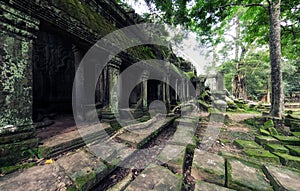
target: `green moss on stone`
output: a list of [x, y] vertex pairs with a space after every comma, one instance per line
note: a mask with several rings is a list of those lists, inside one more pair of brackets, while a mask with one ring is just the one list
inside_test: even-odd
[[269, 119], [271, 120], [269, 120], [265, 122], [263, 127], [265, 128], [263, 129], [267, 129], [273, 127], [274, 129], [274, 124], [273, 120]]
[[35, 165], [35, 163], [27, 163], [25, 164], [18, 164], [10, 166], [8, 166], [0, 167], [0, 174], [5, 174], [3, 175], [11, 173], [20, 169], [24, 169], [29, 168]]
[[300, 132], [292, 132], [292, 136], [293, 135], [297, 137], [300, 137]]
[[270, 135], [270, 132], [262, 128], [260, 128], [259, 131], [261, 135], [268, 136]]
[[268, 143], [273, 143], [275, 144], [280, 142], [276, 139], [270, 136], [256, 136], [255, 138], [255, 142], [256, 142], [261, 145], [264, 145]]
[[287, 145], [286, 147], [290, 150], [290, 154], [296, 156], [300, 156], [300, 146], [295, 146]]
[[290, 167], [300, 169], [300, 157], [296, 156], [288, 155], [290, 154], [281, 153], [277, 153], [275, 152], [274, 154], [280, 157], [280, 160], [282, 164]]
[[242, 149], [249, 148], [254, 149], [261, 148], [263, 148], [254, 141], [244, 140], [235, 140], [234, 143], [234, 145], [238, 146], [237, 147]]
[[267, 144], [266, 143], [265, 148], [271, 152], [276, 152], [285, 153], [289, 153], [289, 150], [285, 147], [283, 145], [277, 144]]
[[95, 177], [96, 177], [94, 172], [91, 172], [85, 175], [79, 176], [75, 178], [75, 182], [77, 186], [80, 190], [85, 190], [84, 186], [85, 188], [85, 184], [86, 185], [95, 179]]
[[279, 163], [279, 158], [273, 154], [268, 151], [267, 151], [263, 149], [245, 149], [243, 152], [250, 157], [252, 157], [256, 159], [257, 160], [261, 160], [272, 163]]
[[273, 136], [277, 139], [283, 144], [299, 145], [300, 145], [300, 138], [293, 136], [282, 136], [276, 135], [278, 136]]
[[271, 136], [275, 136], [279, 135], [279, 134], [275, 128], [273, 127], [269, 127], [268, 130], [269, 131]]

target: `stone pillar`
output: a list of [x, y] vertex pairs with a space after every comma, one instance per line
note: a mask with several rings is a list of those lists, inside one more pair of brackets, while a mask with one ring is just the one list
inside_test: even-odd
[[149, 72], [148, 71], [144, 71], [141, 77], [142, 77], [142, 107], [143, 111], [147, 111], [148, 109], [148, 93], [147, 95], [148, 91], [147, 93], [148, 89], [148, 81], [147, 81], [149, 76]]
[[178, 79], [176, 79], [175, 82], [175, 97], [176, 103], [178, 100], [179, 95], [178, 97], [179, 90], [178, 85]]
[[162, 100], [165, 104], [166, 102], [166, 85], [165, 80], [166, 82], [166, 77], [164, 77], [164, 79], [162, 83], [162, 94], [163, 100]]
[[157, 86], [157, 92], [158, 90], [157, 95], [158, 99], [162, 98], [161, 97], [161, 82], [159, 82]]
[[182, 100], [185, 101], [186, 99], [186, 90], [184, 77], [181, 82], [182, 90]]
[[[84, 86], [84, 69], [83, 67], [79, 68], [80, 63], [83, 57], [83, 53], [82, 52], [77, 46], [73, 44], [72, 47], [72, 51], [74, 55], [74, 62], [75, 66], [76, 74], [74, 81], [75, 85], [75, 94], [76, 98], [75, 102], [76, 108], [72, 108], [75, 109], [76, 109], [81, 110], [85, 108], [83, 106], [84, 102], [84, 91], [85, 93]], [[76, 115], [81, 119], [83, 119], [84, 116], [80, 116]], [[77, 111], [77, 110], [73, 112], [79, 114]]]
[[119, 90], [118, 85], [119, 71], [121, 63], [121, 59], [117, 57], [115, 57], [109, 61], [107, 68], [107, 80], [108, 80], [107, 84], [106, 88], [107, 86], [106, 92], [108, 92], [108, 95], [106, 99], [108, 99], [108, 104], [102, 113], [102, 118], [106, 119], [110, 119], [114, 118], [114, 116], [118, 115], [119, 104], [118, 91]]
[[188, 101], [190, 97], [190, 86], [189, 88], [190, 83], [189, 79], [186, 79], [186, 97]]
[[225, 87], [224, 89], [224, 73], [220, 72], [218, 72], [217, 75], [216, 84], [217, 82], [217, 91], [224, 91]]
[[170, 89], [169, 80], [169, 76], [170, 75], [166, 76], [166, 84], [165, 82], [166, 90], [166, 107], [168, 111], [170, 107]]

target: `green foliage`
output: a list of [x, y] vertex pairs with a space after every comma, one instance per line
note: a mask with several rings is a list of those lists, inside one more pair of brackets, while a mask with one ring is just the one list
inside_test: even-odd
[[[234, 48], [234, 44], [227, 42], [225, 48], [218, 53], [223, 55], [223, 61], [229, 71], [225, 77], [226, 85], [227, 89], [231, 89], [230, 85], [233, 76], [238, 72], [246, 72], [246, 85], [248, 94], [256, 98], [265, 93], [270, 71], [270, 60], [268, 54], [268, 48], [259, 51], [259, 47], [264, 46], [268, 46], [270, 39], [270, 17], [269, 12], [270, 4], [274, 1], [250, 0], [230, 0], [226, 1], [220, 0], [198, 0], [194, 1], [186, 0], [168, 0], [164, 1], [156, 0], [145, 0], [154, 10], [155, 14], [160, 15], [155, 19], [174, 25], [181, 25], [186, 27], [198, 34], [200, 41], [214, 47], [218, 44], [225, 42], [229, 32], [234, 25], [233, 22], [238, 16], [241, 25], [240, 38], [231, 40], [231, 42], [237, 42], [238, 46], [246, 51], [244, 55], [246, 59], [239, 59], [243, 64], [242, 68], [237, 69], [243, 71], [238, 71], [234, 68], [238, 60], [232, 60], [228, 57], [229, 53]], [[299, 66], [300, 44], [300, 5], [298, 0], [281, 0], [281, 32], [282, 56], [289, 63], [296, 63], [291, 65]], [[293, 91], [300, 88], [300, 71], [297, 66], [296, 70], [287, 72], [283, 74], [284, 83], [287, 92]], [[246, 53], [251, 49], [251, 45], [253, 50], [251, 54]], [[296, 74], [296, 80], [291, 80]], [[287, 64], [285, 68], [289, 68]]]

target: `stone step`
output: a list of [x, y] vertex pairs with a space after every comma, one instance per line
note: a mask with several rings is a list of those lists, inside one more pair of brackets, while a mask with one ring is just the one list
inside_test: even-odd
[[194, 191], [213, 191], [211, 190], [216, 191], [233, 191], [233, 189], [231, 189], [224, 187], [214, 184], [202, 181], [197, 181], [195, 185], [195, 187]]
[[263, 170], [267, 177], [271, 182], [272, 185], [275, 190], [283, 190], [296, 191], [300, 190], [300, 186], [299, 182], [300, 178], [300, 172], [295, 170], [290, 169], [285, 167], [280, 166], [264, 165], [263, 168]]
[[236, 140], [232, 143], [235, 145], [239, 148], [242, 149], [248, 148], [249, 149], [256, 149], [263, 148], [254, 141], [246, 140]]
[[300, 132], [292, 132], [292, 136], [293, 135], [299, 138], [300, 136]]
[[172, 138], [169, 142], [169, 144], [178, 145], [180, 145], [185, 146], [190, 145], [194, 147], [196, 146], [196, 140], [194, 136], [196, 130], [196, 126], [187, 125], [179, 125], [176, 127], [177, 129]]
[[289, 151], [284, 145], [276, 144], [266, 144], [265, 147], [266, 149], [273, 153], [275, 152], [284, 153], [289, 153]]
[[252, 160], [257, 160], [262, 162], [271, 163], [280, 164], [279, 158], [275, 155], [271, 153], [267, 150], [263, 149], [244, 149], [243, 152], [244, 153], [250, 158], [254, 159]]
[[89, 190], [99, 182], [114, 169], [112, 168], [111, 168], [104, 164], [100, 159], [101, 158], [96, 157], [88, 152], [87, 150], [81, 150], [81, 151], [74, 153], [71, 154], [60, 158], [56, 161], [57, 163], [71, 179], [75, 184], [77, 189], [80, 190]]
[[269, 136], [256, 136], [255, 138], [255, 142], [256, 142], [261, 145], [264, 146], [266, 144], [270, 143], [275, 144], [279, 144], [280, 142], [279, 140], [273, 137]]
[[269, 191], [273, 190], [271, 185], [266, 181], [263, 172], [259, 169], [255, 168], [242, 162], [238, 160], [228, 159], [226, 162], [227, 184], [227, 187], [238, 190], [248, 190]]
[[183, 173], [184, 163], [186, 155], [186, 148], [185, 146], [175, 145], [171, 145], [169, 144], [165, 146], [165, 147], [158, 156], [158, 158], [162, 163], [167, 164], [169, 169], [170, 169], [174, 172], [181, 174]]
[[9, 143], [0, 145], [0, 167], [2, 166], [6, 166], [14, 164], [18, 162], [27, 158], [27, 157], [31, 154], [27, 151], [32, 150], [37, 147], [38, 143], [38, 139], [36, 138], [32, 138], [25, 140], [16, 142], [14, 143]]
[[288, 148], [291, 155], [298, 156], [300, 156], [300, 146], [296, 146], [286, 145], [286, 148]]
[[197, 149], [195, 149], [192, 167], [191, 175], [197, 180], [201, 180], [206, 181], [217, 184], [221, 186], [225, 186], [225, 162], [224, 158], [216, 154], [211, 153], [207, 152], [203, 152]]
[[147, 191], [151, 190], [162, 191], [180, 191], [182, 186], [183, 178], [181, 175], [176, 175], [166, 168], [157, 165], [151, 164], [144, 170], [142, 172], [134, 181], [130, 183], [130, 185], [124, 190], [127, 191]]
[[51, 164], [39, 166], [36, 166], [17, 172], [10, 174], [0, 178], [0, 186], [1, 190], [10, 191], [26, 191], [31, 190], [29, 191], [48, 190], [67, 190], [67, 188], [76, 190], [71, 179], [67, 176], [62, 168], [55, 161]]
[[290, 154], [281, 153], [277, 153], [275, 152], [274, 154], [280, 157], [280, 160], [283, 165], [295, 168], [300, 169], [300, 157], [296, 156], [288, 155]]
[[40, 147], [39, 145], [39, 149], [44, 158], [48, 158], [58, 156], [58, 155], [71, 150], [73, 149], [77, 149], [86, 145], [87, 144], [94, 142], [104, 142], [113, 132], [110, 131], [110, 125], [107, 123], [102, 123], [100, 124], [92, 125], [84, 127], [79, 127], [79, 129], [69, 132], [57, 135], [49, 138], [42, 141]]
[[282, 144], [289, 145], [299, 145], [300, 147], [300, 138], [293, 136], [281, 136], [277, 135], [279, 136], [274, 136], [275, 138], [279, 140]]
[[135, 148], [140, 148], [147, 143], [150, 139], [158, 134], [158, 133], [171, 124], [172, 124], [176, 117], [165, 117], [167, 118], [162, 117], [162, 119], [158, 118], [153, 119], [156, 122], [153, 122], [149, 125], [142, 126], [140, 125], [128, 126], [124, 127], [124, 130], [116, 136], [116, 140], [117, 139], [130, 145]]

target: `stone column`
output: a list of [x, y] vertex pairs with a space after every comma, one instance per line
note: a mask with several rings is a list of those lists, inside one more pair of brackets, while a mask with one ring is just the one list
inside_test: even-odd
[[166, 77], [164, 77], [164, 79], [162, 83], [162, 92], [163, 100], [162, 100], [165, 104], [166, 102], [166, 85], [165, 80], [166, 82]]
[[224, 89], [224, 73], [220, 72], [218, 72], [217, 75], [217, 80], [216, 78], [217, 84], [217, 91], [224, 91], [225, 87]]
[[[74, 80], [75, 86], [75, 91], [76, 101], [75, 99], [76, 108], [73, 108], [74, 109], [78, 108], [77, 109], [81, 110], [84, 109], [84, 91], [85, 93], [84, 86], [84, 71], [83, 67], [79, 68], [80, 63], [83, 57], [83, 53], [82, 52], [77, 46], [73, 44], [72, 47], [72, 51], [74, 55], [75, 69], [77, 74]], [[82, 119], [83, 119], [84, 116], [76, 116]], [[76, 111], [73, 113], [77, 113], [77, 110]]]
[[107, 86], [108, 98], [107, 96], [108, 101], [108, 105], [105, 109], [105, 110], [102, 114], [102, 118], [109, 119], [115, 118], [113, 117], [116, 115], [118, 115], [119, 104], [118, 91], [119, 90], [118, 85], [119, 71], [121, 63], [121, 59], [117, 57], [113, 57], [115, 58], [111, 59], [107, 66], [107, 79], [108, 81]]
[[186, 99], [186, 90], [185, 83], [185, 79], [183, 78], [181, 82], [182, 90], [182, 100], [185, 101]]
[[166, 84], [165, 82], [166, 90], [166, 107], [168, 111], [170, 107], [170, 89], [169, 80], [169, 76], [170, 75], [166, 76]]
[[143, 111], [147, 111], [148, 109], [148, 93], [147, 95], [148, 87], [148, 81], [147, 81], [149, 76], [149, 72], [148, 71], [144, 71], [141, 77], [142, 77], [142, 107]]
[[176, 103], [178, 100], [179, 95], [178, 97], [179, 90], [178, 87], [178, 79], [176, 79], [175, 82], [175, 97]]
[[158, 99], [162, 98], [161, 97], [161, 82], [159, 82], [157, 86], [157, 92], [158, 90], [157, 95]]
[[189, 88], [190, 83], [189, 79], [186, 79], [186, 97], [188, 101], [190, 97], [190, 86]]

